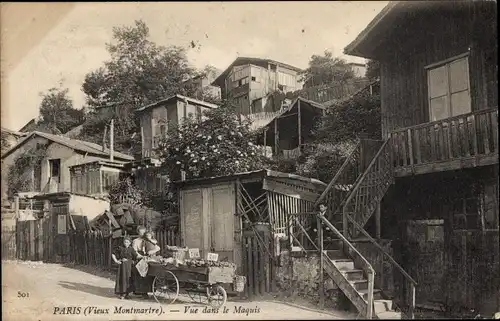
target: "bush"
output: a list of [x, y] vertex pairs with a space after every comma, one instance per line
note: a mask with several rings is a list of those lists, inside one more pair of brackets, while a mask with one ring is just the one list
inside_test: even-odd
[[263, 151], [253, 143], [256, 139], [257, 132], [252, 131], [250, 127], [251, 121], [240, 119], [230, 106], [224, 104], [220, 107], [204, 113], [204, 119], [200, 121], [191, 117], [185, 119], [182, 123], [171, 128], [166, 138], [161, 142], [157, 151], [161, 156], [162, 166], [169, 171], [171, 177], [177, 175], [181, 170], [186, 172], [186, 178], [221, 176], [266, 168], [269, 162], [263, 155]]

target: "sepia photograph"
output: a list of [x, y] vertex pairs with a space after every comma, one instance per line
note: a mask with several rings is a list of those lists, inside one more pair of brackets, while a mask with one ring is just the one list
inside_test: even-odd
[[422, 0], [416, 1], [28, 2], [1, 2], [0, 7], [1, 221], [2, 321], [91, 320], [233, 320], [500, 319], [500, 260], [497, 1], [491, 0]]

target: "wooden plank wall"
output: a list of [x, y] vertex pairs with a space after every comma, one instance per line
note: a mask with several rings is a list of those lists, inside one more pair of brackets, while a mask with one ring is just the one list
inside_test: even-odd
[[2, 221], [2, 225], [1, 242], [2, 242], [1, 255], [2, 260], [6, 259], [7, 260], [12, 260], [16, 258], [16, 225], [4, 225], [4, 221]]
[[289, 214], [294, 213], [306, 212], [310, 212], [314, 210], [312, 202], [306, 200], [293, 197], [268, 191], [268, 199], [270, 218], [270, 223], [273, 229], [273, 233], [287, 233], [288, 219]]
[[[493, 1], [490, 5], [484, 4], [476, 4], [479, 8], [476, 13], [481, 21], [475, 25], [475, 31], [471, 32], [470, 15], [465, 13], [437, 14], [431, 12], [414, 17], [404, 17], [403, 27], [396, 29], [398, 34], [391, 37], [391, 42], [383, 46], [384, 53], [380, 53], [381, 67], [381, 82], [382, 126], [383, 136], [387, 137], [388, 133], [395, 129], [416, 125], [429, 121], [427, 77], [425, 66], [465, 53], [470, 51], [469, 62], [471, 103], [472, 111], [494, 107], [495, 101], [488, 102], [488, 96], [497, 97], [498, 88], [487, 84], [494, 83], [495, 74], [486, 72], [490, 68], [487, 64], [495, 60], [487, 58], [496, 56], [496, 36], [491, 36], [496, 29], [489, 25], [491, 19], [496, 19], [496, 7]], [[474, 39], [472, 35], [479, 35], [483, 37], [492, 37], [492, 41], [481, 39]], [[413, 35], [418, 29], [419, 37]], [[458, 3], [453, 5], [457, 7], [464, 4]], [[491, 90], [497, 92], [488, 94]]]
[[243, 250], [242, 257], [243, 261], [242, 268], [243, 266], [242, 274], [246, 277], [245, 296], [248, 298], [252, 298], [266, 295], [268, 293], [276, 292], [276, 282], [275, 284], [277, 268], [276, 262], [273, 258], [274, 248], [273, 241], [270, 233], [262, 232], [258, 232], [260, 239], [256, 236], [258, 235], [252, 231], [248, 231], [244, 233], [242, 242]]

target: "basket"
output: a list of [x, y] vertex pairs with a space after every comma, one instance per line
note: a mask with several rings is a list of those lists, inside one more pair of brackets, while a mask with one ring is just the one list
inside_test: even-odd
[[233, 288], [235, 292], [243, 292], [245, 287], [246, 281], [246, 277], [244, 276], [235, 276], [234, 279], [233, 284]]

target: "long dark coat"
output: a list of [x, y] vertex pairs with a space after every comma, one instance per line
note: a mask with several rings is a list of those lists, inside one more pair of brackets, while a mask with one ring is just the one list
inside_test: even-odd
[[118, 269], [115, 282], [115, 293], [119, 295], [125, 295], [131, 293], [135, 291], [134, 283], [132, 279], [133, 268], [135, 268], [134, 262], [137, 257], [137, 253], [131, 246], [127, 247], [121, 246], [116, 249], [114, 253], [117, 259], [120, 260], [124, 258], [128, 260], [118, 265]]

